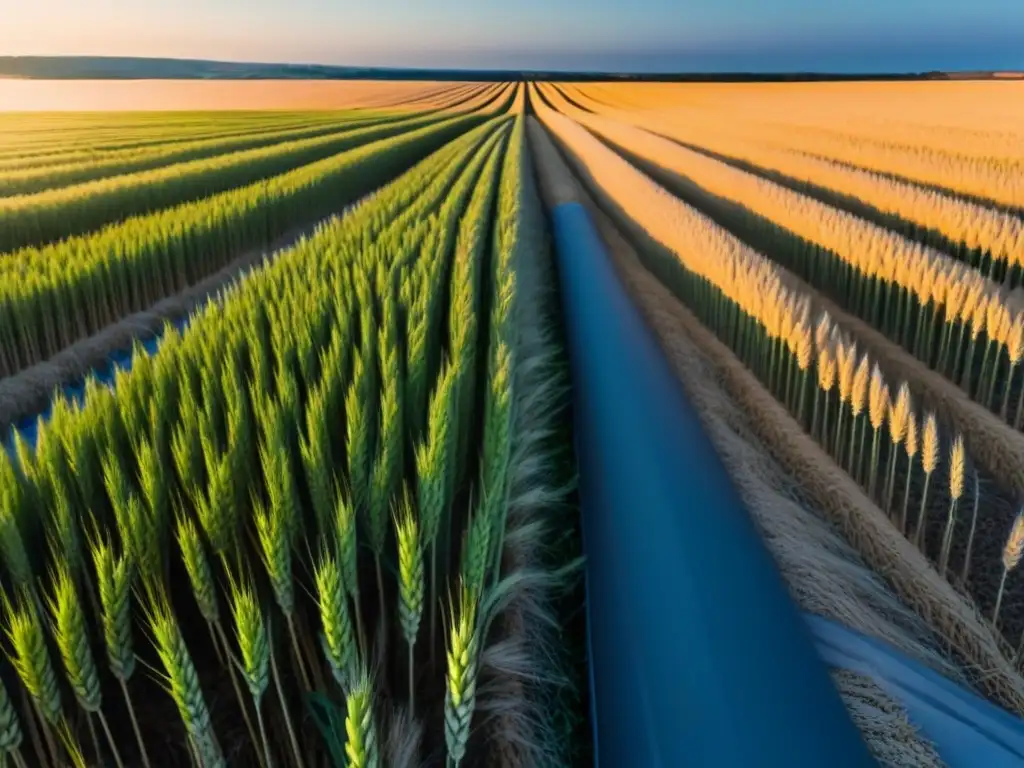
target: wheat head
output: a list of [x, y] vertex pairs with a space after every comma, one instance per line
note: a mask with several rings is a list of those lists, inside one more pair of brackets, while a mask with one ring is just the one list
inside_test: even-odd
[[257, 499], [253, 499], [253, 514], [261, 556], [277, 602], [286, 616], [292, 616], [295, 606], [294, 585], [292, 575], [291, 529], [287, 516], [281, 513], [281, 505], [275, 506], [269, 509]]
[[908, 413], [905, 447], [909, 459], [912, 461], [919, 449], [918, 426], [916, 415], [912, 412]]
[[165, 598], [157, 598], [158, 603], [149, 608], [149, 623], [156, 651], [164, 668], [164, 682], [177, 707], [187, 732], [199, 748], [204, 764], [223, 764], [223, 759], [212, 730], [211, 717], [204, 698], [197, 673], [175, 617]]
[[800, 370], [805, 371], [809, 368], [813, 351], [812, 333], [809, 325], [801, 324], [795, 328], [795, 352], [798, 366]]
[[949, 483], [951, 498], [958, 499], [962, 496], [964, 488], [965, 462], [965, 450], [962, 436], [958, 435], [954, 441], [951, 449], [950, 458], [950, 468]]
[[398, 547], [399, 580], [399, 617], [405, 638], [410, 646], [415, 645], [424, 607], [424, 595], [425, 589], [423, 551], [418, 522], [413, 512], [410, 494], [406, 488], [403, 495], [395, 521]]
[[355, 510], [344, 492], [340, 491], [337, 494], [335, 510], [335, 527], [337, 556], [345, 588], [349, 595], [357, 600], [359, 594], [358, 571], [357, 523]]
[[892, 444], [896, 446], [902, 443], [907, 433], [909, 421], [912, 415], [912, 407], [910, 390], [907, 383], [903, 382], [899, 388], [895, 402], [890, 410], [890, 435]]
[[117, 557], [109, 543], [98, 538], [92, 545], [92, 553], [102, 611], [101, 623], [110, 668], [115, 677], [124, 682], [130, 679], [134, 671], [136, 658], [133, 648], [131, 617], [132, 595], [132, 566], [128, 556]]
[[970, 322], [971, 339], [976, 341], [980, 334], [985, 329], [989, 303], [989, 298], [983, 295], [978, 300], [974, 307]]
[[934, 413], [930, 413], [925, 421], [922, 440], [922, 463], [924, 470], [927, 474], [931, 474], [937, 466], [939, 451], [939, 442], [937, 422]]
[[356, 641], [348, 606], [348, 601], [340, 569], [337, 560], [329, 554], [321, 553], [315, 568], [315, 578], [319, 610], [324, 637], [323, 644], [325, 655], [337, 682], [346, 690], [351, 687], [357, 660]]
[[257, 709], [268, 687], [270, 654], [266, 627], [260, 606], [255, 594], [248, 580], [238, 584], [232, 580], [230, 590], [231, 611], [241, 656], [242, 668], [246, 683]]
[[874, 430], [879, 430], [884, 423], [890, 403], [890, 393], [879, 368], [875, 365], [871, 375], [869, 390], [869, 419]]
[[828, 312], [824, 311], [819, 318], [818, 322], [815, 329], [815, 339], [816, 349], [820, 351], [826, 349], [828, 345], [831, 328], [831, 318]]
[[209, 622], [216, 623], [219, 619], [219, 608], [217, 600], [216, 585], [210, 565], [204, 549], [199, 530], [191, 520], [183, 515], [179, 515], [176, 524], [177, 538], [192, 590], [203, 617]]
[[34, 582], [34, 575], [31, 564], [18, 523], [18, 508], [13, 485], [17, 480], [12, 478], [11, 485], [5, 484], [0, 491], [0, 552], [10, 574], [19, 587], [25, 588]]
[[1024, 355], [1024, 311], [1017, 313], [1012, 322], [1007, 338], [1008, 355], [1010, 359], [1011, 365], [1015, 366], [1019, 364]]
[[13, 606], [4, 594], [3, 601], [7, 622], [6, 632], [13, 650], [10, 659], [21, 681], [47, 722], [54, 726], [62, 719], [61, 696], [60, 687], [49, 654], [43, 629], [36, 612], [25, 597], [19, 599], [17, 606]]
[[985, 330], [990, 339], [994, 340], [998, 338], [999, 328], [1002, 318], [1002, 302], [993, 296], [988, 303], [985, 319]]
[[85, 711], [94, 713], [99, 711], [102, 703], [100, 681], [90, 646], [85, 617], [69, 567], [65, 563], [57, 567], [53, 580], [53, 594], [47, 598], [48, 606], [52, 619], [53, 635], [65, 668], [67, 678], [79, 704]]
[[469, 589], [462, 586], [458, 610], [453, 615], [449, 629], [447, 660], [447, 681], [444, 712], [445, 724], [445, 737], [449, 757], [457, 767], [465, 756], [469, 738], [471, 721], [475, 710], [480, 638], [476, 615], [478, 607], [477, 599]]
[[0, 681], [0, 753], [8, 754], [18, 749], [22, 742], [23, 735], [17, 713], [10, 700], [5, 686]]
[[818, 376], [819, 386], [824, 392], [829, 392], [835, 387], [836, 381], [837, 366], [835, 357], [829, 347], [824, 347], [819, 351], [818, 362]]
[[345, 750], [350, 768], [377, 768], [380, 764], [379, 749], [373, 713], [372, 683], [364, 671], [346, 698], [346, 707], [347, 711], [345, 724], [347, 739]]
[[858, 416], [864, 409], [867, 404], [868, 398], [868, 389], [870, 378], [870, 366], [866, 353], [861, 359], [854, 373], [851, 384], [850, 395], [851, 409], [854, 416]]
[[1009, 535], [1004, 547], [1002, 559], [1004, 569], [1008, 572], [1014, 570], [1019, 564], [1021, 559], [1024, 554], [1024, 511], [1019, 512], [1014, 521]]
[[850, 402], [855, 375], [856, 355], [856, 348], [855, 344], [845, 344], [837, 347], [838, 370], [839, 391], [841, 400], [845, 402]]

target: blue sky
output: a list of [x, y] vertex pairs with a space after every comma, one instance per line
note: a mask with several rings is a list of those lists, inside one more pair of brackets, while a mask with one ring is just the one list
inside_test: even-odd
[[17, 0], [0, 25], [0, 54], [33, 55], [83, 54], [161, 56], [232, 60], [411, 66], [636, 70], [795, 70], [867, 71], [993, 68], [1024, 68], [1024, 0], [632, 0], [626, 2], [611, 0], [399, 0], [197, 0]]

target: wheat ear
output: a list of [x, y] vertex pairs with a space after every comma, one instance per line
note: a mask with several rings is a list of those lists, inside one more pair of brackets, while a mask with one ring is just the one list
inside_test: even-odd
[[149, 609], [149, 624], [156, 651], [164, 667], [164, 680], [168, 690], [177, 707], [188, 734], [195, 744], [204, 768], [223, 768], [226, 763], [212, 727], [211, 717], [202, 692], [197, 673], [175, 617], [165, 597], [157, 597]]
[[[836, 361], [831, 348], [826, 346], [819, 350], [817, 365], [818, 381], [813, 408], [811, 427], [811, 437], [823, 445], [826, 443], [825, 436], [828, 427], [827, 420], [831, 395], [831, 391], [836, 385]], [[821, 434], [819, 435], [817, 426], [818, 412], [817, 400], [820, 392], [825, 392], [825, 403], [822, 415], [825, 422], [822, 426]]]
[[360, 651], [365, 655], [367, 651], [367, 642], [362, 619], [358, 573], [358, 550], [356, 513], [346, 494], [340, 490], [337, 494], [335, 516], [336, 545], [338, 564], [341, 570], [344, 588], [353, 601], [357, 635]]
[[378, 742], [373, 713], [372, 685], [368, 676], [364, 671], [346, 698], [346, 707], [347, 711], [345, 724], [347, 739], [345, 748], [349, 768], [378, 768], [380, 763]]
[[[863, 420], [861, 416], [868, 404], [868, 395], [869, 383], [871, 379], [869, 359], [865, 353], [853, 373], [848, 393], [852, 417], [849, 452], [848, 470], [850, 474], [857, 482], [861, 482], [861, 468], [863, 464], [862, 446], [855, 444], [855, 439], [862, 442], [863, 438]], [[836, 461], [842, 465], [842, 455], [838, 452]]]
[[447, 681], [444, 712], [445, 724], [445, 735], [449, 765], [458, 768], [466, 754], [472, 718], [475, 709], [480, 640], [477, 620], [478, 600], [464, 585], [461, 590], [458, 608], [453, 615], [449, 630], [447, 658]]
[[921, 449], [922, 455], [922, 468], [925, 474], [925, 483], [920, 505], [915, 536], [915, 543], [919, 549], [923, 547], [926, 522], [928, 491], [931, 477], [938, 463], [939, 449], [938, 426], [934, 414], [929, 414], [924, 424]]
[[14, 652], [9, 657], [39, 717], [52, 764], [59, 765], [61, 760], [51, 731], [63, 718], [59, 683], [51, 662], [43, 630], [40, 624], [41, 616], [31, 607], [27, 596], [23, 594], [16, 606], [12, 605], [6, 594], [2, 594], [4, 612], [7, 618], [7, 635]]
[[109, 543], [96, 536], [91, 546], [101, 607], [101, 621], [109, 668], [120, 684], [144, 766], [150, 768], [149, 758], [137, 719], [127, 683], [135, 670], [136, 658], [133, 647], [131, 611], [133, 571], [131, 561], [128, 555], [117, 557]]
[[0, 681], [0, 753], [7, 754], [15, 753], [19, 748], [23, 740], [23, 735], [17, 713], [9, 697], [5, 686]]
[[415, 693], [414, 650], [424, 607], [424, 565], [419, 526], [413, 513], [411, 498], [407, 488], [403, 494], [395, 520], [398, 548], [399, 578], [399, 620], [408, 648], [408, 667], [410, 712], [415, 715]]
[[1003, 572], [998, 592], [992, 619], [993, 626], [998, 627], [998, 618], [1003, 597], [1008, 574], [1017, 568], [1024, 553], [1024, 509], [1022, 509], [1015, 518], [1009, 535], [1004, 547], [1002, 558]]
[[344, 691], [349, 691], [353, 685], [358, 656], [341, 569], [336, 559], [327, 553], [322, 553], [316, 563], [315, 576], [319, 609], [323, 633], [323, 649], [334, 678]]
[[259, 603], [247, 579], [240, 583], [231, 578], [229, 595], [231, 611], [241, 658], [241, 669], [255, 709], [265, 764], [270, 767], [273, 761], [262, 714], [261, 703], [269, 684], [269, 647], [266, 628]]
[[[123, 768], [123, 763], [103, 712], [100, 680], [89, 642], [86, 620], [79, 598], [74, 579], [67, 565], [57, 566], [53, 579], [53, 594], [48, 600], [53, 626], [53, 635], [64, 665], [68, 681], [81, 708], [89, 715], [96, 714], [106, 735], [110, 750], [118, 767]], [[97, 758], [99, 751], [97, 744]]]
[[950, 455], [949, 489], [950, 495], [950, 506], [946, 525], [943, 535], [940, 557], [940, 574], [945, 577], [952, 543], [955, 520], [958, 503], [963, 494], [966, 463], [966, 455], [962, 436], [958, 435], [954, 441]]
[[869, 421], [873, 431], [873, 435], [868, 494], [874, 500], [875, 495], [877, 475], [878, 455], [881, 431], [890, 407], [891, 396], [888, 388], [885, 384], [880, 370], [876, 364], [873, 369], [869, 387]]
[[223, 664], [224, 660], [223, 652], [214, 631], [214, 624], [219, 621], [219, 611], [213, 574], [197, 528], [190, 518], [180, 514], [176, 521], [176, 536], [194, 597], [202, 615], [206, 622], [218, 660]]
[[226, 665], [229, 677], [242, 715], [254, 747], [261, 743], [250, 717], [246, 700], [236, 678], [237, 671], [233, 663], [231, 646], [221, 623], [216, 584], [199, 530], [191, 520], [180, 514], [176, 523], [178, 542], [194, 596], [208, 627], [213, 645], [221, 663]]
[[253, 514], [261, 556], [278, 604], [284, 614], [294, 656], [305, 690], [311, 692], [312, 687], [303, 656], [299, 645], [294, 622], [295, 603], [294, 584], [292, 573], [291, 525], [282, 505], [273, 505], [270, 510], [258, 500], [253, 499]]
[[904, 494], [900, 522], [900, 529], [904, 536], [909, 536], [908, 521], [907, 517], [910, 494], [910, 487], [914, 466], [914, 461], [919, 449], [918, 429], [917, 418], [912, 410], [908, 415], [906, 435], [904, 446], [907, 457], [907, 471], [904, 486]]
[[885, 493], [885, 511], [891, 515], [895, 481], [896, 462], [899, 453], [898, 449], [906, 437], [912, 409], [910, 390], [906, 382], [902, 382], [896, 398], [890, 409], [890, 431], [891, 449], [889, 453], [889, 470], [887, 474]]
[[18, 515], [14, 495], [15, 491], [8, 485], [0, 489], [0, 553], [7, 568], [17, 586], [22, 589], [34, 589], [35, 579], [31, 564], [18, 523]]

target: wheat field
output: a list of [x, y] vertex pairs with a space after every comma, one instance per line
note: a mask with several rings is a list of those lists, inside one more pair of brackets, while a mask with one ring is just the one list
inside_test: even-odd
[[[0, 479], [0, 757], [24, 766], [571, 766], [592, 764], [583, 549], [572, 414], [573, 393], [551, 213], [568, 202], [585, 208], [620, 280], [681, 384], [799, 609], [878, 639], [1013, 714], [1024, 716], [1024, 93], [1020, 82], [786, 83], [400, 82], [162, 83], [46, 84], [0, 81], [0, 123]], [[942, 766], [940, 753], [896, 699], [865, 675], [836, 667], [831, 680], [873, 755], [884, 766]]]

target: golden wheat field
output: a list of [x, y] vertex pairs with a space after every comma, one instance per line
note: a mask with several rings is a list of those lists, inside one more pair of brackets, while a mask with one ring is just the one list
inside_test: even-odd
[[[599, 219], [620, 273], [694, 395], [722, 381], [739, 415], [799, 488], [802, 499], [852, 546], [893, 595], [925, 621], [936, 648], [998, 702], [1019, 713], [1024, 703], [1021, 670], [1024, 631], [1018, 566], [1024, 545], [1020, 500], [1024, 485], [1024, 373], [1024, 307], [1021, 303], [1024, 209], [1024, 90], [1018, 82], [979, 83], [629, 84], [544, 83], [533, 86], [537, 142], [547, 144], [545, 163], [576, 185], [576, 194]], [[801, 543], [771, 532], [772, 522], [762, 522], [782, 561]], [[711, 366], [702, 380], [689, 361], [703, 355]], [[816, 594], [807, 599], [819, 604], [840, 599]], [[737, 461], [737, 476], [754, 471]]]
[[[868, 637], [1017, 718], [1024, 717], [1024, 89], [1022, 81], [750, 83], [335, 81], [0, 81], [0, 761], [25, 766], [291, 766], [553, 768], [592, 765], [603, 696], [585, 600], [598, 593], [588, 550], [588, 473], [577, 360], [561, 211], [578, 210], [700, 425], [798, 614]], [[866, 669], [825, 663], [839, 701], [875, 762], [896, 767], [958, 765], [901, 696]], [[681, 488], [671, 514], [716, 517]], [[753, 582], [726, 612], [742, 617], [760, 598]]]

